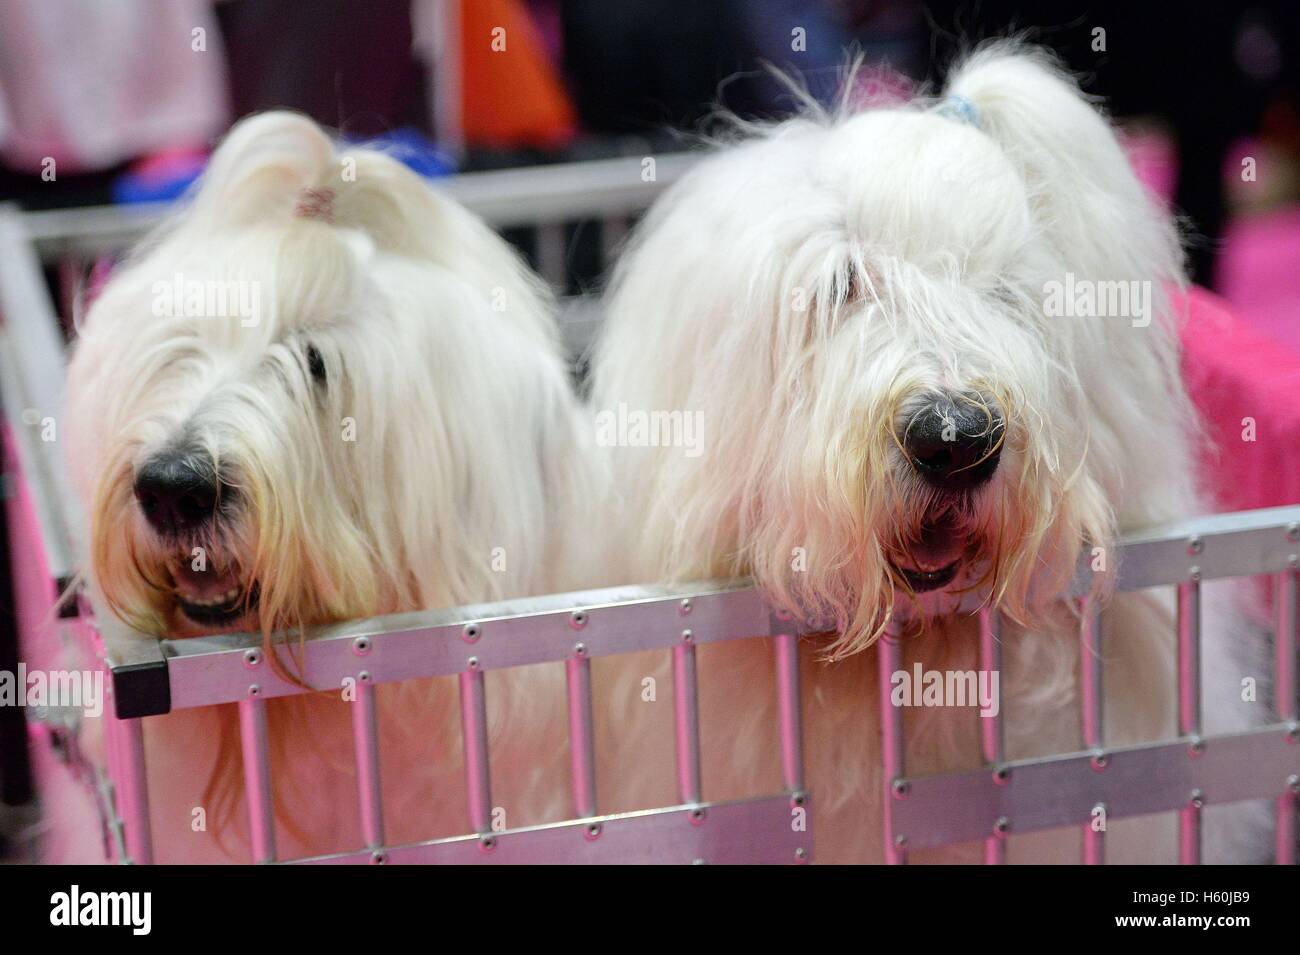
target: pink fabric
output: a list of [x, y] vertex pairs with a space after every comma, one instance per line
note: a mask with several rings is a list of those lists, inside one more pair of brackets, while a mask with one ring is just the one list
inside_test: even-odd
[[1300, 238], [1300, 205], [1266, 213], [1240, 217], [1232, 221], [1227, 229], [1219, 275], [1219, 287], [1234, 309], [1251, 328], [1268, 335], [1300, 356]]
[[[1210, 445], [1203, 457], [1204, 488], [1216, 496], [1219, 510], [1240, 510], [1300, 503], [1300, 347], [1290, 347], [1236, 314], [1226, 301], [1203, 289], [1194, 288], [1187, 294], [1185, 326], [1183, 332], [1183, 370], [1189, 391], [1204, 420]], [[1251, 439], [1246, 418], [1254, 421], [1254, 433]]]

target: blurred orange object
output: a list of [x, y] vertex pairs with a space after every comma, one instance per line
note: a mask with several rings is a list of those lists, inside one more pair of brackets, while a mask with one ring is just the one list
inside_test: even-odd
[[521, 0], [459, 0], [463, 87], [463, 130], [467, 144], [488, 147], [527, 146], [553, 147], [563, 145], [575, 135], [576, 114], [555, 65], [548, 58], [540, 33]]

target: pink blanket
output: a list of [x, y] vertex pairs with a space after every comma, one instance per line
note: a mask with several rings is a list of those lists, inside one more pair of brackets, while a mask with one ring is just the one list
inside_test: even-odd
[[1192, 288], [1187, 297], [1187, 318], [1183, 334], [1184, 374], [1191, 394], [1205, 422], [1209, 445], [1203, 455], [1203, 487], [1215, 496], [1220, 511], [1238, 510], [1300, 503], [1300, 349], [1274, 334], [1281, 329], [1264, 329], [1237, 316], [1224, 300], [1201, 288]]

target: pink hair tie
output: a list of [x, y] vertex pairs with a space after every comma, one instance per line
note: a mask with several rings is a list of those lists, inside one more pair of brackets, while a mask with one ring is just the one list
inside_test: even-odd
[[334, 205], [335, 194], [333, 190], [328, 188], [317, 189], [305, 188], [300, 193], [294, 212], [297, 217], [320, 220], [330, 224], [334, 222]]

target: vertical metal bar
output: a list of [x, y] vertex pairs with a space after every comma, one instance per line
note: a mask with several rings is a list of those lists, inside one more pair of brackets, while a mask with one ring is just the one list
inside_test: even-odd
[[482, 670], [476, 669], [459, 673], [459, 684], [468, 812], [471, 827], [476, 833], [484, 834], [491, 831], [491, 800], [489, 755], [487, 731], [485, 676]]
[[695, 648], [692, 644], [683, 643], [673, 647], [674, 709], [676, 745], [676, 760], [679, 795], [682, 803], [695, 803], [701, 801], [701, 775], [698, 704]]
[[592, 708], [592, 691], [590, 661], [586, 656], [570, 657], [566, 662], [569, 718], [571, 767], [572, 784], [577, 818], [596, 816], [596, 802]]
[[546, 223], [536, 227], [536, 243], [538, 272], [558, 294], [563, 294], [567, 291], [568, 279], [566, 264], [566, 231], [563, 223]]
[[[1187, 737], [1199, 737], [1201, 729], [1200, 675], [1200, 580], [1195, 577], [1178, 585], [1178, 722], [1180, 735]], [[1201, 852], [1201, 804], [1198, 794], [1189, 794], [1189, 804], [1180, 810], [1179, 860], [1181, 864], [1199, 864]]]
[[[997, 610], [990, 606], [983, 606], [980, 611], [979, 617], [980, 639], [979, 643], [980, 677], [987, 686], [993, 686], [993, 675], [997, 674], [999, 693], [1001, 686], [1001, 618]], [[990, 767], [997, 770], [1004, 761], [1004, 744], [1000, 700], [996, 715], [986, 716], [981, 712], [981, 738], [983, 758]], [[1004, 834], [994, 833], [985, 838], [984, 855], [985, 864], [1005, 864], [1006, 839]]]
[[906, 797], [905, 758], [902, 709], [892, 704], [892, 675], [901, 669], [901, 634], [891, 625], [879, 639], [878, 668], [879, 700], [884, 791], [883, 795], [884, 853], [887, 864], [907, 864], [906, 834], [894, 832], [892, 807], [894, 799]]
[[357, 696], [352, 709], [354, 745], [358, 777], [359, 810], [362, 829], [368, 848], [377, 849], [383, 845], [384, 838], [379, 753], [379, 740], [376, 701], [376, 688], [370, 680], [364, 678], [357, 683]]
[[[1276, 657], [1275, 692], [1280, 722], [1291, 723], [1297, 721], [1297, 660], [1298, 620], [1300, 616], [1300, 576], [1293, 568], [1276, 574], [1274, 594], [1276, 618], [1275, 652]], [[1297, 813], [1297, 795], [1287, 791], [1276, 800], [1276, 859], [1279, 864], [1296, 865]]]
[[239, 702], [242, 757], [254, 862], [262, 863], [276, 861], [272, 787], [270, 774], [265, 701], [257, 698], [247, 698]]
[[119, 720], [111, 714], [107, 719], [116, 726], [115, 734], [117, 738], [114, 747], [116, 751], [120, 777], [116, 782], [116, 791], [119, 803], [119, 814], [125, 825], [126, 861], [139, 864], [152, 864], [153, 854], [142, 721], [138, 719]]
[[778, 698], [783, 776], [786, 788], [790, 793], [802, 792], [804, 788], [804, 773], [802, 743], [802, 724], [798, 636], [794, 634], [777, 634], [775, 638]]
[[[1103, 658], [1101, 613], [1095, 598], [1085, 597], [1080, 603], [1080, 629], [1079, 633], [1081, 721], [1084, 747], [1099, 755], [1104, 745], [1103, 716]], [[1094, 828], [1094, 819], [1090, 818], [1083, 826], [1083, 862], [1089, 865], [1103, 865], [1105, 856], [1105, 832]]]
[[430, 62], [426, 69], [426, 83], [437, 145], [459, 162], [464, 157], [465, 143], [463, 115], [464, 79], [460, 9], [459, 3], [436, 0], [420, 0], [412, 9], [413, 17], [423, 16], [429, 20], [427, 27], [433, 44], [429, 54]]

